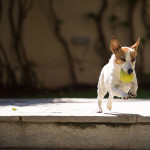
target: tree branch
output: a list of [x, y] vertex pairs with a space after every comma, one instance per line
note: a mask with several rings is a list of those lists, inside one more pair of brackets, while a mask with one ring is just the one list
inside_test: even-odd
[[57, 17], [56, 13], [54, 9], [53, 2], [53, 0], [49, 0], [49, 9], [51, 13], [52, 17], [54, 21], [54, 31], [56, 36], [62, 45], [66, 54], [68, 60], [69, 68], [72, 79], [74, 85], [77, 85], [77, 80], [74, 67], [73, 60], [72, 56], [67, 43], [63, 36], [62, 36], [60, 32], [60, 28], [59, 19]]
[[137, 5], [137, 0], [133, 0], [135, 1], [131, 1], [129, 4], [128, 16], [129, 30], [129, 34], [130, 44], [133, 44], [135, 42], [134, 37], [135, 33], [133, 21], [134, 15], [133, 17], [135, 9]]
[[[2, 55], [0, 55], [4, 57], [3, 58], [5, 62], [4, 64], [1, 59], [1, 64], [5, 65], [3, 66], [6, 67], [7, 74], [7, 78], [8, 76], [6, 83], [7, 81], [7, 86], [10, 86], [17, 87], [17, 82], [15, 74], [12, 68], [11, 67], [10, 63], [7, 56], [6, 51], [4, 48], [4, 47], [1, 42], [0, 40], [0, 51]], [[2, 13], [2, 1], [0, 0], [0, 23], [1, 25]], [[1, 74], [2, 76], [2, 71]]]
[[101, 0], [102, 4], [101, 3], [101, 7], [98, 14], [97, 21], [97, 27], [99, 35], [97, 36], [99, 36], [98, 39], [97, 44], [96, 46], [99, 51], [100, 49], [99, 53], [103, 61], [103, 65], [107, 63], [110, 56], [110, 52], [108, 52], [107, 44], [106, 43], [105, 39], [103, 26], [102, 23], [103, 25], [103, 20], [104, 14], [107, 8], [108, 2], [107, 4], [107, 0]]
[[144, 27], [145, 26], [147, 36], [150, 40], [150, 24], [149, 20], [150, 16], [148, 15], [147, 8], [148, 5], [147, 0], [142, 0], [141, 3], [142, 1], [141, 15], [141, 16], [143, 23]]
[[[25, 86], [34, 87], [36, 83], [36, 76], [33, 77], [33, 71], [27, 58], [26, 51], [24, 47], [22, 39], [23, 35], [23, 28], [24, 22], [26, 18], [28, 11], [30, 10], [33, 3], [32, 4], [32, 0], [31, 1], [25, 0], [27, 1], [20, 0], [16, 1], [12, 1], [10, 0], [9, 3], [9, 17], [11, 29], [12, 35], [13, 45], [16, 56], [22, 71], [22, 75], [25, 81], [25, 83], [24, 81]], [[18, 15], [16, 28], [15, 25], [15, 20], [13, 16], [14, 8], [14, 6], [15, 2], [18, 2]], [[27, 6], [27, 5], [29, 1], [29, 6]]]
[[18, 85], [17, 84], [17, 80], [13, 70], [10, 65], [10, 63], [7, 56], [4, 48], [1, 42], [0, 43], [0, 50], [2, 54], [6, 64], [6, 69], [8, 78], [7, 81], [7, 86], [17, 87]]

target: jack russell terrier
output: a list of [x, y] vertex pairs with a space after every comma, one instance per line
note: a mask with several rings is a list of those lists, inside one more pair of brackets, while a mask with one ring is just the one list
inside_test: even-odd
[[[103, 112], [102, 107], [102, 100], [108, 91], [109, 92], [109, 96], [107, 104], [107, 108], [110, 110], [112, 109], [112, 105], [113, 97], [115, 96], [120, 97], [123, 99], [127, 99], [130, 97], [136, 97], [136, 94], [138, 87], [136, 76], [134, 68], [135, 68], [135, 64], [136, 60], [138, 46], [140, 42], [140, 38], [139, 37], [137, 41], [133, 46], [129, 47], [122, 47], [116, 37], [114, 36], [111, 41], [110, 46], [110, 48], [113, 54], [112, 55], [109, 61], [109, 63], [104, 66], [99, 77], [98, 88], [97, 92], [98, 94], [98, 113], [102, 113]], [[123, 80], [122, 78], [123, 76]]]

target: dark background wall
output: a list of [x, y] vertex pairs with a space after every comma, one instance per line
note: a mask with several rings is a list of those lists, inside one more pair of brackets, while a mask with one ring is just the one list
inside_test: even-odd
[[122, 46], [130, 46], [134, 44], [139, 37], [141, 37], [141, 43], [139, 49], [136, 67], [136, 71], [138, 75], [139, 84], [144, 87], [149, 87], [150, 79], [150, 18], [150, 0], [89, 0], [20, 0], [0, 0], [0, 88], [3, 89], [11, 88], [15, 89], [19, 88], [30, 89], [28, 88], [38, 89], [42, 88], [49, 89], [59, 89], [68, 86], [78, 86], [83, 85], [96, 86], [99, 74], [103, 65], [107, 63], [111, 54], [109, 47], [110, 41], [113, 35], [117, 36]]

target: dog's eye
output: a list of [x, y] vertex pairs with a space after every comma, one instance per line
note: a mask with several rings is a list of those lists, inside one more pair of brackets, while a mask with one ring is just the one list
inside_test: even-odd
[[124, 58], [119, 58], [123, 61], [126, 61], [126, 59]]
[[134, 62], [136, 60], [134, 58], [130, 61]]

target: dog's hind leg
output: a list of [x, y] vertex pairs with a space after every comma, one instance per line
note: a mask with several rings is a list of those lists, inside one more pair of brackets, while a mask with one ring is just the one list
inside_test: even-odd
[[104, 96], [106, 95], [107, 91], [105, 88], [106, 87], [101, 85], [103, 84], [99, 83], [98, 84], [98, 91], [97, 89], [98, 98], [97, 96], [98, 102], [98, 108], [97, 113], [102, 113], [103, 112], [102, 107], [102, 101]]
[[112, 109], [112, 105], [113, 97], [114, 96], [110, 95], [109, 96], [107, 104], [107, 108], [110, 110]]

